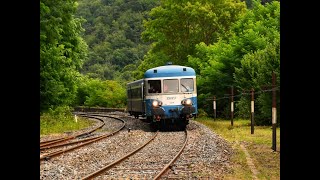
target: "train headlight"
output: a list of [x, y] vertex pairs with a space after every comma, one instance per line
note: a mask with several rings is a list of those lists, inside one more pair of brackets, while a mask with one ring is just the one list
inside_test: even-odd
[[152, 105], [154, 107], [158, 107], [162, 105], [162, 102], [157, 100], [153, 100]]
[[192, 100], [190, 99], [185, 99], [181, 101], [181, 104], [184, 105], [188, 105], [188, 106], [192, 105]]

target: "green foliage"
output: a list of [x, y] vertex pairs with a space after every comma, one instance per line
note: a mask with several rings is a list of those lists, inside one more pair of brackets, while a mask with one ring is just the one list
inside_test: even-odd
[[[145, 41], [155, 41], [151, 51], [149, 51], [144, 60], [139, 67], [139, 72], [144, 72], [146, 69], [165, 64], [165, 62], [170, 61], [176, 64], [185, 65], [189, 65], [194, 67], [195, 63], [187, 63], [187, 57], [195, 53], [196, 44], [202, 42], [202, 46], [215, 42], [220, 38], [228, 37], [230, 26], [245, 11], [244, 4], [236, 1], [203, 1], [199, 2], [189, 1], [178, 2], [172, 1], [165, 1], [158, 7], [153, 9], [150, 13], [151, 18], [147, 21], [144, 22], [146, 29], [142, 34]], [[139, 78], [141, 78], [142, 74], [137, 73]], [[198, 62], [199, 58], [194, 61]], [[197, 83], [201, 84], [201, 80]], [[201, 61], [205, 62], [206, 60]]]
[[88, 127], [92, 124], [91, 123], [87, 121], [85, 121], [80, 117], [79, 116], [77, 122], [75, 122], [74, 117], [71, 113], [72, 109], [67, 106], [59, 106], [54, 109], [50, 108], [49, 108], [47, 112], [43, 113], [40, 117], [40, 135], [43, 135], [55, 133], [63, 133], [67, 131], [77, 130]]
[[198, 44], [196, 47], [197, 54], [193, 56], [189, 56], [188, 63], [191, 66], [196, 69], [198, 81], [199, 93], [204, 93], [215, 92], [215, 94], [210, 94], [211, 96], [216, 95], [217, 97], [221, 97], [226, 94], [225, 90], [228, 86], [232, 85], [232, 71], [231, 67], [234, 67], [235, 63], [237, 59], [236, 55], [232, 51], [233, 47], [221, 40], [213, 45], [208, 46], [203, 43]]
[[64, 1], [60, 0], [55, 1], [49, 0], [41, 0], [40, 3], [40, 100], [40, 112], [46, 111], [50, 108], [54, 108], [60, 106], [71, 105], [75, 99], [77, 87], [76, 84], [76, 79], [79, 75], [78, 71], [81, 67], [84, 59], [86, 58], [87, 48], [86, 44], [79, 35], [83, 30], [81, 26], [82, 20], [73, 16], [77, 7], [77, 3], [73, 0]]
[[[92, 1], [80, 0], [77, 15], [79, 17], [85, 18], [87, 20], [84, 24], [85, 31], [83, 37], [88, 44], [90, 53], [87, 61], [85, 61], [81, 73], [93, 78], [98, 78], [102, 80], [110, 79], [117, 79], [121, 81], [125, 81], [133, 78], [126, 75], [121, 75], [122, 68], [131, 64], [135, 64], [143, 59], [144, 54], [149, 50], [149, 43], [142, 42], [140, 38], [141, 33], [143, 30], [142, 21], [148, 16], [146, 11], [148, 11], [160, 2], [153, 0], [126, 1], [96, 0]], [[119, 77], [123, 77], [126, 79], [119, 79]]]
[[141, 61], [139, 61], [135, 64], [130, 64], [124, 67], [120, 72], [116, 73], [115, 74], [115, 78], [113, 79], [123, 84], [123, 86], [126, 86], [126, 83], [130, 82], [135, 80], [133, 76], [134, 73], [137, 68], [137, 63]]
[[65, 117], [72, 116], [71, 110], [72, 111], [73, 109], [68, 106], [59, 106], [53, 109], [51, 108], [48, 109], [47, 114], [58, 119], [64, 119]]
[[241, 118], [245, 119], [249, 119], [251, 116], [251, 101], [250, 97], [246, 96], [241, 96], [239, 100], [235, 102], [235, 116]]
[[[251, 54], [246, 55], [241, 63], [241, 68], [237, 68], [235, 74], [235, 80], [239, 87], [240, 88], [248, 88], [248, 82], [250, 82], [251, 86], [262, 91], [267, 87], [270, 89], [272, 88], [272, 72], [276, 73], [276, 85], [279, 86], [280, 84], [280, 46], [279, 39], [277, 39], [271, 44], [270, 44], [264, 49]], [[259, 94], [256, 99], [257, 107], [258, 108], [256, 114], [257, 124], [271, 124], [271, 119], [272, 99], [271, 92], [264, 92], [263, 94]], [[277, 88], [277, 115], [277, 119], [281, 119], [280, 118], [280, 89]], [[280, 121], [276, 121], [279, 123]]]
[[[164, 63], [161, 58], [156, 58], [153, 56], [164, 55], [165, 60], [169, 59], [174, 64], [185, 65], [187, 62], [187, 56], [195, 54], [195, 45], [201, 42], [208, 44], [214, 43], [220, 38], [224, 38], [229, 36], [231, 26], [245, 10], [245, 3], [235, 0], [227, 0], [223, 1], [217, 0], [191, 1], [176, 1], [166, 0], [161, 2], [161, 6], [152, 9], [150, 13], [150, 18], [144, 22], [145, 31], [142, 33], [142, 37], [145, 41], [152, 42], [153, 44], [152, 48], [145, 59], [148, 60], [142, 62], [142, 67], [146, 66], [150, 67], [149, 63], [152, 63], [153, 66]], [[153, 61], [153, 60], [161, 59], [158, 61]]]
[[143, 78], [144, 72], [149, 69], [154, 67], [161, 66], [165, 65], [166, 62], [170, 61], [169, 57], [162, 52], [161, 51], [153, 53], [152, 53], [149, 51], [142, 62], [138, 65], [138, 68], [134, 71], [133, 72], [133, 77], [134, 75], [135, 79], [139, 79]]
[[98, 79], [89, 78], [85, 76], [84, 76], [79, 83], [79, 85], [77, 97], [77, 105], [81, 106], [86, 105], [84, 106], [95, 107], [105, 107], [114, 108], [125, 107], [126, 103], [126, 93], [125, 89], [122, 85], [115, 81], [111, 80], [107, 80], [103, 81]]
[[[264, 85], [270, 85], [272, 72], [273, 70], [277, 76], [277, 84], [280, 85], [280, 7], [280, 3], [276, 1], [262, 5], [258, 2], [254, 0], [252, 9], [248, 10], [231, 28], [230, 34], [230, 38], [221, 39], [217, 42], [211, 45], [207, 45], [203, 43], [196, 44], [196, 50], [195, 54], [188, 57], [188, 64], [196, 69], [198, 81], [198, 92], [202, 94], [207, 94], [208, 98], [214, 95], [218, 97], [224, 97], [224, 94], [230, 94], [230, 87], [233, 85], [238, 93], [253, 88], [257, 91]], [[257, 117], [263, 125], [263, 119], [271, 116], [266, 105], [269, 103], [265, 98], [260, 97], [257, 107]], [[245, 112], [248, 106], [245, 97], [239, 100], [238, 105], [245, 105], [239, 108], [240, 112], [237, 114], [246, 118]], [[228, 100], [224, 100], [225, 105], [217, 106], [227, 117], [228, 108], [226, 108]]]
[[202, 109], [198, 109], [198, 112], [197, 117], [202, 118], [209, 116], [207, 115], [209, 114], [205, 113], [207, 112]]
[[42, 134], [49, 130], [48, 129], [47, 127], [51, 127], [54, 126], [59, 123], [61, 124], [65, 124], [66, 123], [71, 119], [73, 119], [73, 117], [71, 113], [71, 109], [67, 106], [58, 106], [55, 108], [49, 108], [47, 112], [42, 113], [40, 117], [40, 130], [42, 133]]

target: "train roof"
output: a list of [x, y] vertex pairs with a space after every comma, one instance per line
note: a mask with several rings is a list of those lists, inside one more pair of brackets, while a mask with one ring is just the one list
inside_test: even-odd
[[133, 85], [138, 84], [143, 82], [143, 79], [138, 79], [140, 80], [136, 80], [132, 82], [127, 83], [127, 85]]
[[164, 65], [166, 66], [161, 66], [149, 69], [144, 74], [144, 78], [149, 78], [162, 77], [166, 77], [185, 76], [195, 76], [196, 74], [193, 68], [185, 66], [175, 65]]

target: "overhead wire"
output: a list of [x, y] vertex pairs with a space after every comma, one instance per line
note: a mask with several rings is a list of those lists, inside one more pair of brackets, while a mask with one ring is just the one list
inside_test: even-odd
[[[280, 90], [280, 86], [275, 87], [270, 89], [263, 89], [258, 91], [254, 91], [253, 95], [254, 94], [255, 95], [261, 94], [267, 92], [271, 92], [275, 90], [277, 91]], [[237, 95], [232, 96], [234, 97], [238, 97], [243, 96], [252, 95], [252, 93], [253, 92], [244, 92], [240, 93]], [[232, 94], [224, 94], [224, 97], [217, 98], [215, 99], [216, 101], [219, 100], [224, 99], [228, 99], [232, 97], [231, 95]], [[214, 100], [213, 98], [208, 98], [205, 100]]]

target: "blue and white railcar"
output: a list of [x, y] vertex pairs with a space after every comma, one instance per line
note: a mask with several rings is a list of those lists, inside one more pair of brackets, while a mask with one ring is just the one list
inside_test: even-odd
[[169, 127], [176, 127], [180, 129], [185, 129], [187, 124], [189, 123], [189, 119], [196, 116], [198, 112], [197, 109], [197, 99], [196, 76], [194, 69], [190, 67], [168, 64], [168, 65], [156, 67], [148, 70], [144, 73], [144, 78], [142, 79], [128, 84], [127, 88], [128, 96], [128, 110], [130, 114], [136, 116], [140, 115], [145, 116], [147, 120], [151, 122], [152, 126], [158, 129], [166, 129]]

